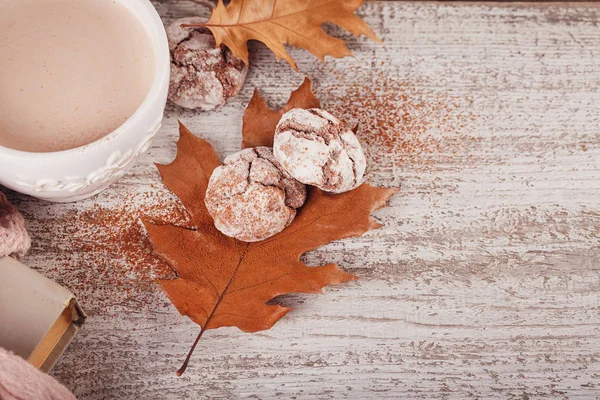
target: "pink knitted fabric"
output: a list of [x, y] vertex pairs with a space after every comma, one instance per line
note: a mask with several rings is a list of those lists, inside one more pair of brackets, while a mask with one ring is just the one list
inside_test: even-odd
[[76, 400], [72, 393], [53, 378], [39, 371], [33, 366], [20, 357], [0, 347], [0, 399], [5, 400]]
[[26, 253], [30, 246], [31, 242], [24, 225], [24, 220], [20, 213], [9, 202], [4, 194], [0, 191], [0, 257], [9, 256], [21, 257]]

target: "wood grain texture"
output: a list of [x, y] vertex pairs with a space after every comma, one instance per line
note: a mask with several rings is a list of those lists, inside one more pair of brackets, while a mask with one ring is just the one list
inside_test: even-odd
[[[296, 309], [269, 331], [251, 335], [227, 328], [210, 332], [202, 340], [184, 377], [174, 375], [199, 328], [179, 315], [155, 285], [133, 290], [124, 301], [110, 301], [117, 292], [84, 251], [74, 251], [69, 263], [55, 261], [61, 251], [70, 250], [77, 226], [69, 226], [69, 212], [97, 207], [119, 208], [125, 199], [139, 205], [170, 196], [161, 184], [153, 163], [173, 160], [179, 118], [194, 132], [210, 140], [222, 156], [240, 149], [241, 117], [255, 87], [279, 106], [304, 79], [258, 44], [251, 45], [251, 69], [242, 95], [214, 113], [191, 112], [169, 106], [161, 132], [151, 150], [131, 172], [106, 193], [76, 204], [52, 205], [11, 193], [26, 216], [35, 244], [25, 263], [72, 288], [77, 280], [92, 276], [93, 286], [78, 293], [91, 318], [52, 373], [81, 399], [272, 398], [408, 398], [412, 399], [517, 398], [600, 399], [600, 109], [600, 8], [592, 4], [511, 5], [372, 2], [360, 12], [385, 42], [385, 47], [335, 31], [347, 40], [357, 59], [331, 60], [323, 65], [306, 52], [291, 50], [301, 70], [312, 79], [325, 107], [344, 111], [349, 96], [339, 84], [340, 75], [383, 76], [416, 89], [407, 93], [430, 105], [441, 97], [458, 101], [462, 130], [474, 139], [455, 141], [424, 157], [412, 153], [409, 163], [402, 152], [370, 146], [369, 183], [386, 186], [402, 185], [389, 207], [375, 214], [385, 226], [360, 238], [335, 242], [305, 256], [308, 264], [336, 263], [362, 280], [326, 290], [325, 296], [293, 295], [280, 300]], [[207, 13], [192, 1], [166, 0], [154, 2], [167, 23], [178, 17]], [[128, 278], [127, 262], [106, 254], [105, 262], [120, 267]]]

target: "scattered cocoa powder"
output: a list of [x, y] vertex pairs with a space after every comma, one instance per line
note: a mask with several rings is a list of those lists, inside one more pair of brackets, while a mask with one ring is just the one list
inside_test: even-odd
[[95, 314], [115, 311], [121, 306], [131, 307], [132, 303], [136, 305], [133, 309], [150, 309], [157, 304], [156, 296], [160, 289], [155, 283], [155, 279], [171, 279], [176, 276], [169, 266], [153, 254], [152, 248], [142, 223], [142, 218], [159, 223], [172, 223], [183, 226], [189, 226], [189, 219], [183, 207], [172, 195], [168, 196], [147, 193], [129, 199], [121, 198], [112, 200], [117, 206], [94, 205], [90, 208], [80, 210], [75, 207], [69, 209], [55, 217], [45, 218], [38, 214], [28, 218], [30, 231], [35, 240], [35, 246], [30, 254], [43, 269], [44, 274], [68, 288], [77, 295], [88, 313]]
[[370, 170], [391, 167], [396, 171], [432, 171], [443, 168], [445, 164], [466, 164], [471, 156], [468, 151], [469, 143], [478, 139], [472, 135], [473, 121], [476, 117], [472, 111], [472, 102], [468, 99], [445, 92], [438, 92], [427, 88], [427, 82], [410, 83], [391, 77], [382, 70], [368, 70], [358, 67], [351, 67], [340, 72], [336, 71], [332, 72], [333, 77], [317, 86], [317, 97], [321, 98], [324, 108], [330, 111], [353, 126], [358, 125], [357, 135], [364, 147], [370, 162]]

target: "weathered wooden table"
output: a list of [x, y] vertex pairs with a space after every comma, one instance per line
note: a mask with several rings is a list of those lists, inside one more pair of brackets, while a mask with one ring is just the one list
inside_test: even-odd
[[[279, 301], [296, 309], [269, 331], [248, 335], [232, 328], [208, 332], [202, 340], [184, 377], [174, 376], [199, 328], [179, 315], [152, 280], [172, 273], [153, 257], [138, 218], [145, 215], [167, 221], [186, 220], [177, 201], [162, 185], [153, 162], [167, 163], [174, 158], [178, 119], [212, 142], [222, 156], [239, 149], [242, 112], [256, 86], [275, 105], [281, 105], [304, 76], [281, 64], [261, 45], [252, 45], [251, 68], [243, 93], [216, 113], [189, 112], [170, 106], [155, 145], [127, 177], [98, 197], [74, 204], [51, 204], [10, 193], [28, 220], [35, 247], [23, 262], [74, 290], [90, 317], [86, 325], [52, 373], [81, 399], [251, 398], [600, 398], [600, 76], [600, 5], [590, 3], [506, 4], [490, 3], [372, 2], [359, 11], [385, 41], [385, 47], [332, 29], [347, 40], [357, 59], [329, 60], [324, 65], [302, 50], [291, 51], [303, 73], [312, 78], [324, 106], [361, 125], [361, 137], [371, 160], [368, 181], [379, 186], [402, 186], [388, 208], [375, 213], [385, 227], [357, 239], [338, 241], [305, 256], [309, 264], [336, 262], [362, 280], [327, 289], [324, 296], [298, 295], [282, 297]], [[207, 13], [192, 1], [164, 0], [155, 3], [167, 23], [175, 18]]]

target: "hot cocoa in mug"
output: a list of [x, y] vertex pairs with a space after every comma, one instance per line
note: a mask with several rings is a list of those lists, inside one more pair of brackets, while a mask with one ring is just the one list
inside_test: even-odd
[[91, 196], [105, 188], [125, 173], [137, 157], [148, 149], [162, 119], [169, 79], [169, 56], [166, 35], [161, 21], [149, 0], [3, 0], [0, 4], [0, 133], [0, 184], [21, 192], [52, 201], [70, 201]]

